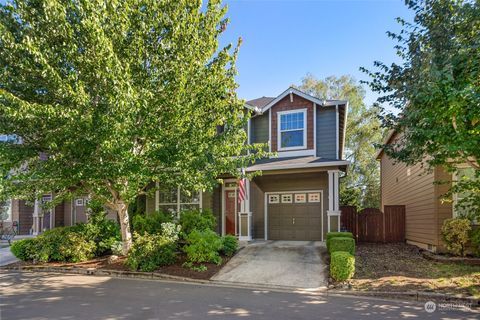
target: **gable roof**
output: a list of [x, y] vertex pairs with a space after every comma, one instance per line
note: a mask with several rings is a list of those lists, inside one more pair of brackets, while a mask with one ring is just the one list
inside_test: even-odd
[[260, 108], [262, 108], [267, 105], [276, 98], [274, 97], [266, 97], [264, 96], [256, 99], [250, 100], [246, 102], [248, 105]]
[[245, 107], [253, 110], [260, 114], [264, 113], [280, 101], [286, 96], [290, 94], [295, 94], [318, 105], [326, 107], [326, 106], [330, 106], [347, 105], [349, 101], [345, 100], [341, 100], [329, 99], [322, 100], [315, 97], [293, 87], [289, 87], [289, 88], [276, 97], [265, 97], [265, 96], [247, 101]]
[[339, 131], [339, 143], [340, 155], [343, 156], [345, 141], [345, 134], [347, 121], [348, 107], [348, 100], [326, 99], [322, 100], [293, 87], [290, 87], [276, 97], [268, 97], [264, 96], [259, 98], [250, 100], [246, 102], [245, 107], [254, 111], [256, 113], [252, 116], [257, 116], [262, 114], [267, 111], [276, 104], [288, 95], [294, 94], [303, 98], [321, 107], [331, 107], [329, 106], [337, 107], [340, 116]]

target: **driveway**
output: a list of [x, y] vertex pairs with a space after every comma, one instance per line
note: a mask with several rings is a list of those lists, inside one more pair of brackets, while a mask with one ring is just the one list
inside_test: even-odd
[[326, 288], [328, 279], [327, 268], [323, 261], [322, 256], [327, 252], [322, 242], [296, 241], [264, 241], [249, 244], [235, 255], [219, 273], [212, 278], [212, 280], [222, 282], [251, 284], [306, 289], [314, 289], [318, 290]]

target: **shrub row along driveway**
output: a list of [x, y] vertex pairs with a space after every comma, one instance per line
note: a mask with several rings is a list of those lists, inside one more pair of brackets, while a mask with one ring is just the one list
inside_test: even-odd
[[327, 267], [324, 263], [322, 257], [327, 250], [318, 242], [298, 241], [264, 241], [250, 244], [235, 255], [221, 271], [211, 279], [216, 281], [251, 284], [301, 288], [304, 289], [321, 289], [326, 287], [327, 283]]

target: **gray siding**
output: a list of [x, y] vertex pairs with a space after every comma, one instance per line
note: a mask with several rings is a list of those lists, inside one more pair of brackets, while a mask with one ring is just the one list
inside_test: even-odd
[[317, 111], [316, 115], [317, 119], [316, 140], [317, 156], [328, 159], [337, 159], [336, 150], [337, 145], [336, 138], [336, 113], [335, 108], [331, 108], [317, 107]]
[[251, 128], [250, 126], [251, 134], [251, 143], [264, 143], [268, 142], [269, 138], [269, 111], [265, 113], [265, 114], [257, 116], [258, 117], [251, 118]]

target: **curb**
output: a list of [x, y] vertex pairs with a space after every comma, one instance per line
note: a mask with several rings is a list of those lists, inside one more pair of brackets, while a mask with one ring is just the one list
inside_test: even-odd
[[480, 299], [476, 299], [472, 297], [460, 297], [446, 294], [417, 291], [390, 292], [380, 291], [362, 291], [329, 289], [326, 287], [312, 289], [270, 285], [258, 285], [247, 283], [195, 279], [186, 277], [175, 276], [161, 273], [114, 270], [106, 270], [91, 268], [69, 267], [33, 266], [2, 266], [0, 270], [7, 270], [25, 272], [45, 272], [86, 275], [99, 276], [108, 276], [125, 279], [141, 279], [146, 280], [169, 281], [227, 287], [255, 290], [266, 290], [280, 292], [298, 293], [315, 295], [336, 296], [363, 297], [371, 297], [379, 299], [389, 299], [396, 300], [400, 299], [421, 302], [430, 300], [440, 302], [454, 302], [468, 305], [471, 310], [480, 309]]
[[480, 309], [480, 300], [472, 297], [459, 297], [454, 295], [450, 295], [441, 293], [434, 293], [418, 291], [402, 291], [396, 292], [374, 291], [353, 291], [345, 290], [329, 289], [328, 292], [329, 295], [339, 295], [360, 296], [364, 296], [382, 298], [399, 299], [399, 298], [412, 300], [421, 302], [425, 301], [450, 302], [462, 303], [468, 305], [472, 309]]

